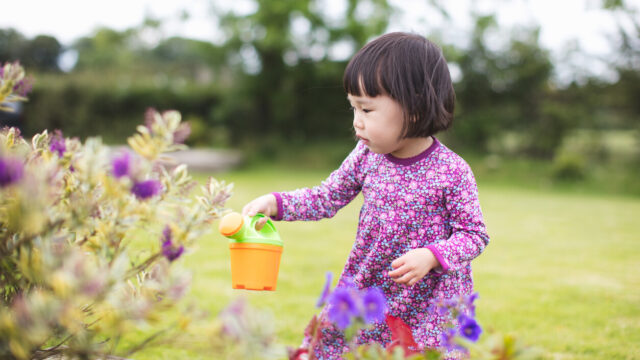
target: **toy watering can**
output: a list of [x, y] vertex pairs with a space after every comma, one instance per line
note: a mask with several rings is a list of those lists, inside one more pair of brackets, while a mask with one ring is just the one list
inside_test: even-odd
[[221, 219], [219, 227], [220, 233], [229, 239], [229, 244], [231, 259], [232, 289], [264, 290], [275, 291], [279, 269], [280, 260], [283, 249], [283, 243], [272, 221], [268, 219], [264, 227], [259, 231], [255, 229], [255, 223], [266, 215], [258, 214], [252, 217], [244, 216], [236, 212], [228, 214]]

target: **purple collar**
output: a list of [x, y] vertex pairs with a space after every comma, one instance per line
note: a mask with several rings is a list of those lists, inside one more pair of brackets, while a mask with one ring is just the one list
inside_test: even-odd
[[421, 153], [412, 157], [406, 158], [398, 158], [394, 156], [389, 153], [384, 155], [386, 159], [396, 164], [403, 165], [410, 165], [415, 163], [427, 157], [428, 156], [439, 147], [440, 143], [436, 138], [432, 136], [433, 141], [431, 145], [425, 150]]

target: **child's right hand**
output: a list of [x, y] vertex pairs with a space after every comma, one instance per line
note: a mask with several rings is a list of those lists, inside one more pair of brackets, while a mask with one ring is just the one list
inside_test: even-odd
[[[254, 216], [258, 213], [261, 213], [269, 217], [273, 217], [278, 215], [277, 202], [275, 196], [272, 194], [266, 194], [255, 199], [251, 201], [243, 207], [242, 214], [245, 216]], [[266, 223], [268, 219], [267, 218], [263, 218], [256, 222], [255, 230], [260, 230]]]

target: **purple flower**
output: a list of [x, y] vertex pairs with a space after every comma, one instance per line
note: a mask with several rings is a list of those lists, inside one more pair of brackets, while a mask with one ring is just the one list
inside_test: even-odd
[[448, 328], [441, 333], [439, 337], [441, 345], [444, 348], [448, 351], [463, 351], [466, 349], [460, 345], [455, 342], [456, 330], [452, 328]]
[[324, 286], [323, 291], [319, 299], [318, 300], [316, 305], [318, 308], [323, 306], [326, 302], [330, 294], [330, 289], [332, 281], [332, 273], [327, 271], [326, 276], [326, 282]]
[[162, 190], [162, 185], [159, 180], [151, 179], [149, 180], [135, 182], [132, 188], [131, 187], [131, 192], [139, 199], [144, 200], [152, 197], [158, 194]]
[[475, 300], [479, 297], [479, 295], [476, 291], [475, 293], [469, 295], [465, 297], [464, 302], [470, 311], [472, 316], [475, 317], [475, 303], [474, 305]]
[[437, 314], [441, 316], [444, 316], [448, 314], [449, 312], [449, 307], [443, 304], [437, 304], [436, 306]]
[[31, 77], [21, 79], [14, 87], [12, 91], [19, 95], [23, 97], [25, 97], [32, 90], [33, 86], [33, 81]]
[[353, 278], [346, 276], [345, 275], [338, 283], [337, 287], [343, 287], [352, 288], [356, 288], [355, 282], [354, 282]]
[[248, 315], [246, 299], [242, 298], [238, 298], [220, 312], [219, 317], [222, 323], [222, 333], [230, 338], [238, 340], [242, 339], [246, 337], [245, 328]]
[[171, 230], [169, 226], [165, 226], [162, 237], [162, 252], [165, 257], [171, 262], [175, 260], [180, 257], [184, 250], [184, 248], [181, 244], [179, 247], [174, 246], [172, 239], [172, 235]]
[[62, 157], [64, 153], [66, 150], [66, 146], [64, 137], [62, 136], [62, 132], [58, 130], [56, 130], [55, 135], [51, 138], [50, 145], [50, 151], [54, 153], [57, 153], [59, 157]]
[[169, 242], [170, 244], [172, 241], [172, 235], [171, 228], [167, 225], [166, 225], [162, 233], [162, 239], [163, 243]]
[[337, 287], [330, 296], [328, 301], [329, 303], [329, 307], [328, 314], [329, 320], [336, 324], [339, 328], [343, 330], [350, 325], [352, 318], [359, 315], [357, 303], [352, 294], [354, 289], [343, 287]]
[[5, 187], [12, 184], [17, 182], [22, 179], [23, 175], [23, 170], [24, 165], [20, 160], [13, 158], [0, 158], [0, 187]]
[[460, 330], [459, 332], [461, 336], [473, 342], [476, 342], [482, 332], [482, 329], [476, 321], [476, 320], [470, 317], [463, 314], [458, 317], [458, 319]]
[[377, 322], [379, 322], [385, 319], [385, 312], [387, 308], [386, 302], [384, 294], [380, 289], [376, 287], [372, 287], [367, 290], [362, 299], [363, 306], [364, 310], [364, 319], [367, 324], [371, 324]]
[[111, 162], [112, 168], [112, 173], [116, 178], [120, 178], [124, 176], [128, 176], [130, 174], [131, 166], [131, 156], [129, 152], [124, 152], [119, 156], [114, 157]]

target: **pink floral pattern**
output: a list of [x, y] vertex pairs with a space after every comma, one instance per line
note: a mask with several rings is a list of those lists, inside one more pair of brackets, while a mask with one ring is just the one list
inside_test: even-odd
[[[463, 159], [434, 138], [433, 145], [421, 154], [409, 159], [399, 159], [392, 156], [373, 153], [360, 142], [337, 170], [318, 186], [289, 192], [275, 193], [278, 204], [278, 220], [292, 221], [301, 220], [318, 220], [330, 217], [362, 192], [364, 201], [360, 214], [356, 239], [340, 279], [351, 278], [359, 289], [376, 286], [382, 289], [387, 300], [388, 314], [402, 319], [411, 329], [419, 348], [434, 348], [440, 346], [439, 334], [449, 318], [435, 311], [434, 305], [438, 300], [474, 292], [470, 262], [481, 253], [489, 241], [479, 203], [476, 183], [470, 167]], [[397, 284], [387, 274], [391, 269], [391, 262], [411, 249], [428, 247], [441, 263], [442, 269], [430, 273], [413, 286]], [[342, 333], [334, 328], [324, 329], [323, 338], [315, 350], [320, 359], [340, 359], [346, 344]], [[359, 334], [358, 343], [377, 342], [385, 346], [391, 341], [391, 329], [383, 322]]]

